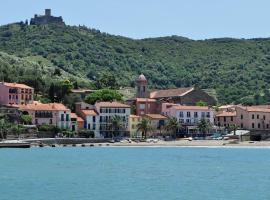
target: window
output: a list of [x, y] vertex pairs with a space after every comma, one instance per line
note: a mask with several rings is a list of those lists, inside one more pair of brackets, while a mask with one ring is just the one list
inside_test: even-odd
[[53, 123], [51, 118], [50, 120], [50, 124], [52, 124]]
[[210, 112], [207, 112], [207, 118], [210, 118]]
[[70, 121], [69, 116], [69, 114], [66, 114], [66, 121]]
[[90, 124], [88, 124], [88, 129], [90, 129]]
[[183, 112], [181, 111], [180, 110], [179, 117], [181, 118], [185, 117], [184, 116]]
[[220, 117], [217, 117], [217, 121], [219, 122], [220, 121]]
[[24, 99], [24, 95], [22, 93], [21, 98]]
[[11, 100], [11, 95], [9, 95], [9, 99]]
[[256, 118], [255, 117], [253, 113], [252, 115], [252, 119]]
[[96, 117], [94, 115], [93, 117], [93, 121], [95, 124], [96, 120]]
[[259, 119], [259, 115], [257, 115], [257, 119]]
[[198, 118], [198, 112], [194, 112], [194, 118]]
[[190, 118], [190, 112], [187, 112], [187, 117]]
[[35, 119], [35, 124], [38, 125], [38, 119]]
[[252, 128], [254, 128], [255, 127], [253, 122], [252, 124]]
[[96, 124], [93, 124], [93, 130], [97, 129], [96, 128]]
[[231, 121], [233, 121], [233, 117], [231, 115]]
[[263, 116], [263, 120], [267, 119], [266, 118], [264, 114]]
[[186, 119], [186, 123], [190, 123], [190, 119]]
[[143, 109], [145, 109], [145, 104], [139, 104], [139, 108], [142, 110]]
[[258, 129], [260, 129], [261, 125], [260, 127], [260, 123], [258, 123]]
[[205, 118], [205, 112], [202, 112], [201, 115], [202, 118]]
[[226, 122], [226, 117], [224, 117], [224, 122]]
[[61, 121], [64, 121], [64, 114], [61, 114]]
[[241, 113], [241, 119], [243, 119], [243, 115]]
[[241, 123], [241, 128], [243, 128], [243, 123]]
[[268, 125], [267, 123], [266, 128], [269, 129], [269, 124]]

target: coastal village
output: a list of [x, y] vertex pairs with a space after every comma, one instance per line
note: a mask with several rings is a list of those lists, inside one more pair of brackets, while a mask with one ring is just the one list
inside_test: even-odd
[[[84, 135], [84, 137], [99, 138], [129, 138], [138, 139], [147, 138], [178, 139], [182, 138], [203, 139], [224, 139], [224, 136], [235, 138], [241, 136], [243, 140], [263, 140], [268, 139], [270, 116], [270, 106], [266, 105], [253, 106], [233, 105], [216, 106], [216, 100], [204, 91], [195, 87], [148, 91], [148, 81], [142, 73], [136, 80], [136, 97], [123, 101], [98, 101], [92, 105], [85, 102], [75, 102], [75, 110], [70, 109], [62, 103], [43, 103], [34, 100], [35, 93], [34, 88], [20, 83], [14, 83], [0, 82], [0, 93], [1, 113], [6, 115], [13, 119], [13, 123], [19, 123], [27, 129], [31, 129], [33, 134], [28, 137], [79, 137], [78, 133], [83, 132], [89, 132], [88, 136]], [[41, 134], [43, 125], [46, 125], [57, 128], [58, 133], [49, 129], [45, 135], [39, 134], [39, 128], [41, 128]], [[26, 123], [17, 120], [22, 116], [27, 116], [31, 120]], [[72, 92], [84, 94], [87, 90], [79, 89]], [[67, 132], [73, 134], [65, 135], [61, 135], [60, 132]], [[148, 123], [143, 127], [143, 123]]]
[[[243, 141], [253, 141], [268, 140], [270, 128], [270, 105], [258, 105], [254, 106], [236, 105], [217, 105], [217, 99], [197, 86], [191, 87], [157, 90], [149, 88], [147, 77], [142, 74], [134, 81], [136, 94], [133, 97], [123, 100], [96, 101], [92, 104], [83, 101], [79, 102], [75, 102], [72, 108], [62, 102], [43, 103], [35, 99], [36, 95], [33, 86], [28, 85], [21, 83], [11, 83], [3, 81], [0, 84], [0, 109], [1, 115], [18, 126], [10, 131], [2, 124], [0, 128], [2, 139], [27, 138], [53, 138], [57, 137], [61, 138], [65, 137], [72, 138], [93, 138], [104, 139], [108, 138], [117, 139], [122, 138], [139, 139], [156, 138], [164, 140], [174, 140], [184, 138], [191, 140], [199, 140], [206, 139], [210, 140], [235, 139]], [[30, 22], [31, 25], [41, 25], [51, 23], [65, 26], [62, 17], [52, 17], [50, 9], [45, 9], [45, 15], [35, 15]], [[68, 92], [80, 95], [83, 100], [96, 91], [89, 88], [79, 88], [77, 89], [72, 89]], [[23, 127], [23, 131], [20, 131], [19, 127]]]

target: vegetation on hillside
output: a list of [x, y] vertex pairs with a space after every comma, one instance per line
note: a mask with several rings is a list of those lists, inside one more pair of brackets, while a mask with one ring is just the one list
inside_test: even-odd
[[[227, 38], [196, 41], [177, 36], [139, 40], [135, 40], [118, 36], [114, 36], [81, 26], [77, 27], [48, 25], [42, 26], [27, 25], [23, 23], [0, 26], [0, 51], [5, 52], [0, 54], [0, 74], [8, 81], [23, 81], [35, 87], [37, 91], [48, 92], [51, 83], [68, 77], [71, 82], [76, 83], [78, 87], [102, 88], [104, 84], [112, 84], [113, 90], [120, 86], [125, 87], [133, 87], [135, 78], [142, 72], [148, 78], [151, 88], [162, 88], [185, 87], [195, 85], [201, 88], [215, 90], [220, 103], [244, 103], [249, 104], [270, 103], [269, 87], [270, 83], [270, 39], [258, 39], [244, 40]], [[105, 73], [110, 79], [107, 83], [102, 81]]]

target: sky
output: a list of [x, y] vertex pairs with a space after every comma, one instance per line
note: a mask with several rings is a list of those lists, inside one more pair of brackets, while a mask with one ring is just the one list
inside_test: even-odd
[[240, 38], [247, 38], [270, 37], [270, 0], [0, 0], [0, 25], [2, 25], [14, 22], [28, 20], [36, 14], [43, 14], [45, 8], [51, 8], [53, 16], [62, 16], [67, 25], [82, 25], [115, 35], [119, 35], [139, 39], [144, 38], [177, 35], [194, 39], [203, 39], [227, 37]]

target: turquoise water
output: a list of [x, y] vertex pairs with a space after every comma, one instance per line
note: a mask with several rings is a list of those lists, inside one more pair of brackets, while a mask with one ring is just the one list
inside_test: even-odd
[[270, 200], [270, 149], [236, 149], [214, 148], [91, 148], [43, 148], [21, 149], [0, 149], [0, 200], [50, 200], [54, 199], [61, 200], [87, 200], [91, 199], [98, 200], [110, 199], [121, 200], [138, 200], [142, 199], [153, 200], [181, 200], [254, 200]]

